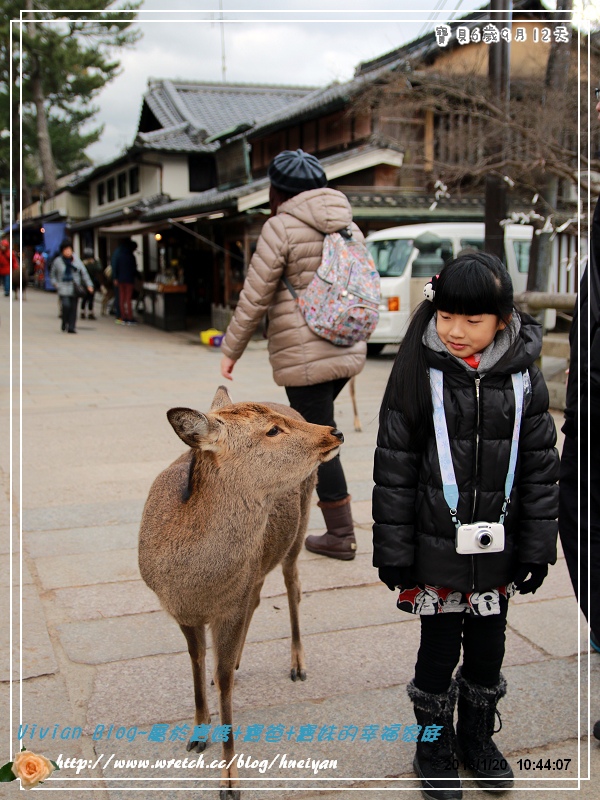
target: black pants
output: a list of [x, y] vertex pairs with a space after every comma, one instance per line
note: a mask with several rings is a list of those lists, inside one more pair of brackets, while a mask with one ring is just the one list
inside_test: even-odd
[[436, 694], [446, 692], [450, 685], [453, 673], [460, 659], [461, 644], [463, 648], [463, 662], [461, 670], [463, 677], [470, 682], [490, 688], [498, 684], [505, 651], [505, 632], [508, 603], [504, 601], [500, 606], [501, 613], [482, 617], [466, 613], [450, 613], [421, 616], [421, 641], [415, 668], [415, 685], [423, 691]]
[[[565, 436], [561, 459], [559, 487], [559, 533], [572, 584], [582, 610], [588, 621], [596, 639], [600, 640], [600, 499], [597, 488], [600, 484], [600, 459], [597, 452], [592, 452], [590, 459], [590, 477], [588, 481], [587, 458], [587, 436], [582, 436], [581, 457], [579, 462], [577, 440], [569, 436]], [[590, 569], [590, 593], [588, 598], [588, 556]], [[588, 528], [588, 501], [589, 502], [590, 524]], [[589, 493], [590, 485], [597, 489]], [[580, 506], [578, 503], [579, 487], [580, 485]], [[579, 584], [578, 588], [578, 569], [580, 569]]]
[[[304, 387], [286, 387], [286, 391], [291, 407], [303, 415], [306, 420], [311, 423], [336, 427], [334, 419], [334, 401], [349, 379], [344, 378]], [[317, 494], [320, 501], [326, 502], [338, 501], [348, 496], [347, 484], [339, 456], [333, 459], [321, 465], [318, 470]]]
[[78, 298], [73, 296], [61, 296], [61, 305], [63, 329], [67, 328], [70, 331], [74, 331], [76, 323], [77, 313]]
[[82, 298], [81, 311], [84, 311], [87, 307], [91, 313], [94, 309], [95, 290], [93, 293], [88, 292], [85, 297]]

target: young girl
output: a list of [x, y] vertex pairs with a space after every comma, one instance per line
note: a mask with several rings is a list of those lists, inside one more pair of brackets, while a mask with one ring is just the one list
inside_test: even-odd
[[[435, 800], [454, 800], [462, 797], [457, 758], [463, 761], [484, 789], [511, 787], [514, 773], [492, 740], [497, 703], [507, 690], [502, 673], [508, 598], [516, 592], [536, 592], [556, 558], [558, 494], [558, 460], [555, 425], [548, 411], [548, 391], [535, 361], [541, 352], [542, 328], [531, 318], [514, 310], [511, 279], [500, 260], [486, 253], [472, 253], [451, 261], [425, 288], [426, 300], [417, 308], [397, 356], [382, 403], [374, 472], [374, 566], [379, 568], [380, 579], [392, 590], [399, 586], [398, 608], [421, 616], [421, 641], [413, 680], [407, 687], [419, 726], [443, 725], [437, 741], [418, 741], [414, 764], [425, 797]], [[458, 722], [455, 734], [452, 714], [458, 697]], [[463, 643], [463, 664], [453, 679]]]

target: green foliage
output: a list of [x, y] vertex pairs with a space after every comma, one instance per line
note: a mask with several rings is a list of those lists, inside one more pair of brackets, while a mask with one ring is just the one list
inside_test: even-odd
[[16, 777], [12, 771], [12, 766], [13, 762], [11, 761], [6, 764], [0, 768], [0, 782], [8, 782], [16, 780]]
[[[119, 74], [119, 62], [113, 55], [121, 47], [132, 46], [141, 36], [140, 31], [132, 27], [141, 0], [118, 2], [111, 0], [61, 0], [60, 4], [47, 0], [0, 0], [1, 15], [0, 20], [0, 184], [7, 185], [9, 172], [8, 162], [9, 140], [2, 132], [8, 129], [11, 112], [9, 100], [10, 64], [9, 44], [12, 32], [13, 58], [13, 105], [18, 102], [20, 90], [23, 96], [23, 153], [26, 177], [40, 181], [35, 112], [32, 91], [35, 79], [41, 84], [53, 153], [58, 173], [67, 173], [89, 162], [84, 150], [100, 138], [102, 126], [89, 128], [89, 123], [98, 110], [92, 102], [106, 84]], [[13, 137], [13, 158], [18, 159], [20, 143]], [[18, 117], [13, 112], [13, 128], [18, 127]], [[87, 133], [82, 133], [82, 125], [88, 127]]]

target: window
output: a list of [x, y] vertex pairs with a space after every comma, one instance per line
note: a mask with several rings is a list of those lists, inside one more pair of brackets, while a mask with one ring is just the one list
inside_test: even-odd
[[402, 276], [410, 255], [413, 249], [413, 240], [409, 239], [392, 239], [386, 240], [373, 241], [368, 243], [368, 248], [374, 260], [377, 269], [381, 277], [397, 277]]
[[129, 169], [129, 193], [132, 194], [139, 192], [139, 168], [140, 167], [136, 166]]
[[117, 181], [118, 197], [123, 199], [127, 194], [127, 173], [122, 171], [117, 177]]
[[[445, 240], [441, 239], [434, 245], [430, 245], [424, 246], [412, 263], [412, 270], [411, 277], [422, 277], [429, 278], [433, 275], [437, 274], [443, 267], [447, 261], [453, 258], [453, 246], [451, 240]], [[419, 238], [415, 242], [415, 246], [418, 246]]]
[[107, 202], [111, 202], [115, 200], [115, 180], [113, 176], [106, 181], [107, 193]]
[[461, 250], [467, 248], [474, 249], [478, 251], [484, 251], [484, 243], [481, 239], [477, 239], [461, 238], [460, 242], [460, 246]]
[[527, 274], [529, 266], [529, 255], [531, 242], [528, 240], [518, 240], [513, 242], [513, 245], [516, 259], [517, 267], [519, 273]]
[[104, 182], [97, 183], [97, 201], [98, 205], [103, 205], [105, 202], [105, 186]]

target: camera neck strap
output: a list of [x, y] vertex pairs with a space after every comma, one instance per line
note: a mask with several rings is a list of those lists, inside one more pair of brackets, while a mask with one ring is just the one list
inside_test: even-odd
[[[457, 510], [459, 499], [459, 492], [453, 465], [444, 407], [443, 386], [443, 372], [432, 367], [429, 371], [433, 405], [433, 419], [442, 480], [444, 497], [449, 507], [452, 520], [457, 528], [461, 524], [457, 516]], [[504, 491], [505, 496], [499, 522], [503, 525], [506, 514], [514, 481], [523, 409], [524, 387], [522, 373], [518, 372], [511, 375], [515, 399], [515, 415], [509, 462]]]

